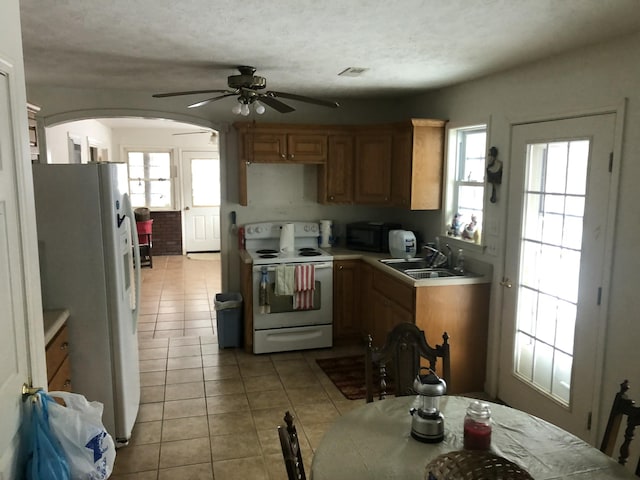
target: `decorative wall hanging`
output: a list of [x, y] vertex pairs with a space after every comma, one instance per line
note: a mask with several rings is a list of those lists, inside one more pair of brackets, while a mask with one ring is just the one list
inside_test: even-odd
[[496, 186], [501, 184], [503, 169], [503, 162], [497, 159], [498, 151], [497, 147], [491, 147], [489, 150], [489, 156], [490, 160], [487, 169], [487, 182], [492, 184], [492, 194], [490, 198], [490, 203], [497, 203], [497, 197]]

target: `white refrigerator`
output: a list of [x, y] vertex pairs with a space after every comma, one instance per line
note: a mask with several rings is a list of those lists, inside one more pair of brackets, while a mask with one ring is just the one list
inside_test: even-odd
[[123, 163], [93, 163], [89, 164], [34, 164], [33, 172], [43, 303], [45, 309], [68, 308], [70, 315], [67, 321], [72, 390], [85, 396], [89, 401], [98, 401], [104, 404], [103, 423], [116, 442], [121, 445], [128, 442], [138, 412], [140, 399], [140, 378], [138, 360], [137, 324], [140, 284], [140, 269], [136, 225], [129, 199], [127, 166]]

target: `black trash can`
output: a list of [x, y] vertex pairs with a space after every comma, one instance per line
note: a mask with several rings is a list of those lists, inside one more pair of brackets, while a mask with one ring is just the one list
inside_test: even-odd
[[219, 348], [243, 347], [242, 295], [236, 291], [231, 293], [220, 293], [216, 294], [214, 304], [216, 312], [218, 339]]

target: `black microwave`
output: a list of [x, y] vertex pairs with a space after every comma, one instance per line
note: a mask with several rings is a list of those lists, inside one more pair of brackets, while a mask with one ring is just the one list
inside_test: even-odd
[[359, 222], [346, 224], [346, 245], [348, 249], [376, 252], [389, 252], [389, 231], [402, 228], [400, 224], [395, 223], [375, 222]]

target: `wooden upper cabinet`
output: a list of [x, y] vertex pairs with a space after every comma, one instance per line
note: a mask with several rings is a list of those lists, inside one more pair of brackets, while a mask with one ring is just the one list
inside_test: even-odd
[[325, 163], [327, 156], [327, 134], [316, 134], [286, 130], [279, 131], [263, 130], [258, 127], [242, 133], [243, 149], [248, 163], [303, 163], [320, 164]]
[[355, 140], [356, 144], [355, 155], [355, 182], [354, 199], [356, 204], [388, 204], [391, 200], [391, 173], [392, 151], [392, 134], [385, 132], [373, 132], [369, 133], [356, 133]]
[[327, 135], [317, 134], [292, 133], [287, 135], [287, 150], [288, 160], [295, 163], [317, 163], [321, 164], [326, 162], [327, 158]]
[[348, 204], [353, 203], [354, 195], [354, 139], [353, 135], [345, 134], [346, 135], [339, 134], [335, 135], [329, 135], [328, 142], [328, 150], [326, 166], [319, 172], [318, 185], [318, 195], [320, 203], [325, 203]]
[[443, 164], [444, 160], [444, 130], [445, 122], [441, 120], [415, 119], [395, 128], [393, 135], [393, 156], [391, 178], [391, 190], [392, 204], [413, 210], [436, 210], [441, 208]]

